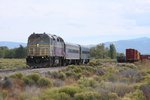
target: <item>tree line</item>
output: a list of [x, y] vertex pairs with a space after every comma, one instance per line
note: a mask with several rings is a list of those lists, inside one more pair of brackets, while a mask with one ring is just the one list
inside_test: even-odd
[[[107, 59], [108, 58], [115, 59], [117, 54], [116, 49], [114, 44], [110, 44], [110, 45], [109, 47], [105, 47], [105, 45], [103, 44], [98, 44], [97, 46], [90, 48], [90, 56], [93, 58]], [[1, 46], [0, 49], [0, 58], [26, 58], [27, 54], [27, 47], [23, 47], [21, 44], [18, 48], [10, 49], [9, 48], [5, 46]]]
[[109, 59], [107, 58], [115, 59], [117, 55], [117, 52], [114, 44], [110, 44], [110, 46], [108, 47], [104, 47], [106, 46], [102, 43], [103, 44], [99, 44], [96, 46], [91, 48], [90, 51], [90, 55], [92, 58], [96, 58], [99, 59], [97, 58], [104, 59]]
[[27, 54], [27, 48], [22, 46], [21, 44], [18, 48], [10, 49], [9, 48], [5, 46], [1, 46], [0, 49], [0, 58], [25, 58]]

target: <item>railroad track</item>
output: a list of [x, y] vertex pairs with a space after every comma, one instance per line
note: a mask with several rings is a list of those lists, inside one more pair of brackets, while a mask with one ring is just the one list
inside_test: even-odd
[[16, 69], [12, 69], [0, 70], [0, 76], [9, 76], [16, 73], [21, 73], [26, 75], [29, 74], [36, 72], [41, 74], [44, 75], [46, 75], [44, 74], [50, 71], [57, 71], [61, 70], [65, 68], [65, 66], [61, 67], [56, 67], [42, 68], [38, 68], [34, 69], [28, 68]]

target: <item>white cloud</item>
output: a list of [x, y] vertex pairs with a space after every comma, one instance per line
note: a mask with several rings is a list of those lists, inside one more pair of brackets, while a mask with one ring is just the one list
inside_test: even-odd
[[[0, 0], [0, 31], [3, 35], [0, 39], [1, 40], [19, 41], [26, 42], [28, 36], [33, 32], [48, 32], [58, 35], [62, 36], [66, 41], [70, 41], [80, 43], [89, 44], [98, 43], [104, 41], [110, 41], [116, 39], [121, 39], [138, 36], [146, 36], [150, 37], [150, 24], [147, 23], [150, 19], [150, 1], [148, 0], [91, 0], [73, 0], [75, 1], [67, 0], [11, 0]], [[72, 39], [73, 37], [78, 39]], [[18, 36], [21, 38], [16, 38]]]

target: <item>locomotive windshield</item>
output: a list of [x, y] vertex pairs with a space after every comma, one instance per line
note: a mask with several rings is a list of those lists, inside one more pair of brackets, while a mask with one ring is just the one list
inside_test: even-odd
[[37, 34], [32, 36], [29, 38], [29, 39], [28, 43], [31, 44], [49, 44], [50, 41], [48, 37], [44, 35]]
[[46, 35], [40, 34], [33, 34], [29, 37], [28, 42], [28, 54], [31, 56], [45, 56], [49, 55], [50, 51], [49, 53], [50, 44], [50, 40], [49, 36], [45, 34]]

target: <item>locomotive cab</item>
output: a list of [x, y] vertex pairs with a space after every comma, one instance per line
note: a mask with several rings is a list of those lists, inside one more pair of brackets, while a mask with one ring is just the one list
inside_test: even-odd
[[34, 33], [30, 35], [28, 39], [28, 45], [27, 43], [28, 52], [27, 50], [28, 54], [26, 60], [27, 61], [27, 65], [29, 65], [31, 67], [48, 67], [57, 65], [61, 63], [62, 63], [62, 61], [64, 57], [64, 43], [63, 39], [62, 39], [59, 37], [49, 34], [36, 34]]

